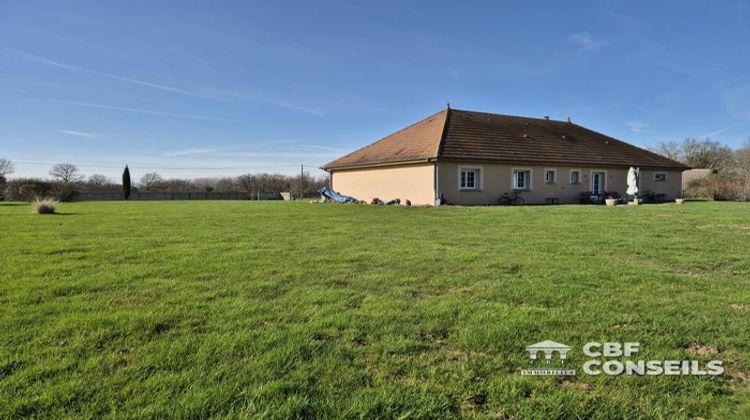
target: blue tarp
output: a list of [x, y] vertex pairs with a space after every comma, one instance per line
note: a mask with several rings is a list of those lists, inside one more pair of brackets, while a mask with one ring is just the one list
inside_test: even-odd
[[324, 187], [320, 189], [319, 188], [318, 193], [319, 193], [326, 198], [339, 203], [355, 203], [359, 201], [351, 197], [342, 195], [328, 188]]

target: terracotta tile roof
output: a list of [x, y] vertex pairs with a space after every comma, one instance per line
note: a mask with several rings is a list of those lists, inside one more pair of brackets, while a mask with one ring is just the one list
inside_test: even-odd
[[689, 169], [685, 165], [570, 122], [502, 115], [451, 109], [446, 109], [394, 134], [327, 164], [322, 168], [331, 169], [432, 159], [480, 161], [517, 162], [602, 166], [634, 166], [660, 168]]
[[355, 151], [325, 165], [324, 169], [354, 166], [363, 166], [373, 164], [418, 160], [436, 157], [444, 128], [448, 110], [443, 110], [380, 140]]

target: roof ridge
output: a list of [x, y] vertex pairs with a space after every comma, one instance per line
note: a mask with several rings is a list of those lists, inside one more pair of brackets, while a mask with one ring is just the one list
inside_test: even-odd
[[504, 117], [509, 118], [523, 119], [530, 120], [546, 122], [563, 123], [565, 124], [572, 123], [572, 121], [561, 120], [542, 118], [524, 116], [507, 114], [495, 113], [486, 112], [478, 111], [466, 110], [451, 108], [451, 111], [461, 112], [465, 113], [474, 114], [480, 114], [487, 115]]
[[449, 125], [450, 115], [453, 110], [449, 105], [446, 109], [446, 114], [444, 124], [441, 132], [441, 136], [438, 145], [435, 157], [438, 158], [441, 156], [447, 135]]

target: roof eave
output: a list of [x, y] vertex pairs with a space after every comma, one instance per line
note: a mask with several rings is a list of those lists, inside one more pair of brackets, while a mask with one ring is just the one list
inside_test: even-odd
[[396, 166], [424, 163], [430, 163], [438, 160], [434, 157], [429, 157], [427, 158], [419, 158], [415, 159], [413, 158], [401, 160], [396, 160], [377, 162], [368, 162], [346, 165], [337, 165], [333, 166], [327, 165], [319, 168], [328, 172], [337, 170], [358, 169], [362, 169], [375, 167]]
[[500, 164], [505, 163], [511, 164], [524, 163], [547, 164], [553, 164], [569, 166], [613, 167], [623, 167], [627, 168], [632, 166], [651, 169], [674, 170], [688, 170], [693, 168], [684, 164], [668, 165], [640, 164], [634, 163], [628, 164], [608, 163], [604, 164], [600, 162], [582, 161], [545, 160], [526, 159], [522, 158], [516, 159], [501, 159], [483, 158], [452, 156], [444, 156], [433, 160], [440, 161], [449, 161], [453, 162], [464, 161], [479, 162], [496, 163]]

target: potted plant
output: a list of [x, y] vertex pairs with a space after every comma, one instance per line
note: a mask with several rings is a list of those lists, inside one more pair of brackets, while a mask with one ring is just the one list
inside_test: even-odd
[[637, 196], [636, 196], [627, 204], [634, 205], [639, 205], [641, 203], [641, 199]]
[[614, 197], [616, 196], [609, 195], [605, 200], [606, 206], [611, 207], [615, 206], [619, 200], [619, 198]]

